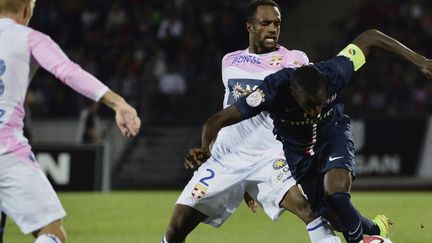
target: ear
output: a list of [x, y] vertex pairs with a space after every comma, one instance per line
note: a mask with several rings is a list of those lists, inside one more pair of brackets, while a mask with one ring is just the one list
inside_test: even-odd
[[30, 9], [29, 10], [29, 6], [27, 3], [24, 7], [22, 14], [22, 16], [25, 20], [26, 19], [29, 13]]
[[253, 32], [252, 31], [253, 25], [251, 23], [247, 22], [246, 24], [246, 28], [249, 33]]
[[24, 7], [22, 14], [23, 14], [22, 16], [24, 20], [26, 20], [30, 18], [32, 14], [31, 3], [27, 4]]

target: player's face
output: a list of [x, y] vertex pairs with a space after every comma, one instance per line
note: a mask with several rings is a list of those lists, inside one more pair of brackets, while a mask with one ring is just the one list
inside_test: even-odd
[[313, 117], [317, 117], [321, 114], [322, 110], [322, 106], [320, 105], [314, 105], [313, 103], [307, 102], [299, 102], [300, 107], [304, 110], [304, 112]]
[[253, 23], [248, 23], [247, 27], [249, 32], [251, 48], [254, 50], [249, 50], [256, 53], [263, 53], [270, 52], [275, 50], [277, 45], [280, 31], [281, 18], [281, 14], [277, 8], [272, 6], [262, 5], [263, 6], [258, 6]]
[[321, 92], [318, 96], [315, 97], [310, 95], [305, 94], [304, 91], [296, 89], [291, 89], [292, 94], [293, 98], [297, 101], [298, 105], [304, 110], [304, 112], [313, 117], [317, 117], [321, 114], [323, 105], [325, 100], [325, 92]]

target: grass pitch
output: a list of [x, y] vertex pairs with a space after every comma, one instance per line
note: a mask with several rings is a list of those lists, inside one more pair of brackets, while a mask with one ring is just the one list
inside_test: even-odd
[[[164, 233], [167, 225], [175, 202], [180, 192], [176, 191], [141, 191], [139, 192], [115, 192], [107, 194], [95, 193], [59, 193], [61, 200], [68, 214], [64, 222], [70, 243], [117, 243], [122, 242], [159, 243]], [[358, 209], [367, 217], [372, 217], [383, 212], [395, 223], [391, 228], [391, 239], [397, 243], [419, 243], [432, 242], [432, 192], [353, 192], [353, 200]], [[206, 225], [200, 225], [187, 239], [187, 243], [221, 243], [244, 243], [289, 242], [298, 243], [310, 241], [303, 225], [299, 220], [289, 213], [285, 213], [277, 223], [271, 222], [261, 210], [256, 214], [250, 213], [244, 203], [221, 228], [215, 229]], [[8, 219], [4, 241], [6, 243], [14, 243], [33, 242], [32, 237], [23, 235], [10, 219]]]

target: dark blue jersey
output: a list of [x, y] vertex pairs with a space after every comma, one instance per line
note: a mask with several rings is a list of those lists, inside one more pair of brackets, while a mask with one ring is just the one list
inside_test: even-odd
[[327, 83], [327, 97], [321, 114], [317, 117], [310, 116], [303, 111], [291, 94], [291, 87], [292, 77], [294, 69], [287, 68], [266, 77], [263, 83], [252, 93], [248, 96], [240, 99], [234, 104], [246, 119], [252, 117], [263, 111], [269, 111], [273, 120], [277, 139], [283, 143], [285, 151], [290, 151], [311, 156], [315, 154], [315, 148], [321, 145], [325, 140], [334, 130], [336, 125], [344, 116], [343, 105], [338, 98], [339, 94], [351, 78], [354, 67], [352, 63], [348, 58], [342, 56], [338, 56], [329, 60], [314, 64], [319, 69]]

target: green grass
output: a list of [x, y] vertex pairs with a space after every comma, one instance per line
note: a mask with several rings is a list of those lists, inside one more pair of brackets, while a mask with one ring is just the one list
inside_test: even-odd
[[[165, 231], [175, 201], [180, 192], [164, 191], [144, 192], [116, 192], [108, 194], [92, 193], [59, 193], [60, 197], [68, 213], [64, 223], [71, 243], [99, 243], [140, 242], [144, 243], [159, 242]], [[432, 242], [432, 192], [415, 192], [411, 193], [403, 192], [357, 192], [352, 194], [354, 202], [359, 210], [366, 216], [371, 217], [381, 213], [388, 215], [394, 223], [391, 229], [391, 239], [397, 243], [417, 243]], [[240, 209], [218, 230], [206, 225], [200, 225], [188, 238], [187, 242], [192, 243], [221, 243], [236, 243], [240, 242], [253, 243], [278, 242], [308, 242], [308, 237], [302, 222], [286, 212], [277, 223], [272, 223], [261, 211], [253, 216], [243, 204]], [[16, 226], [8, 219], [4, 243], [14, 243], [33, 242], [31, 236], [23, 236]]]

